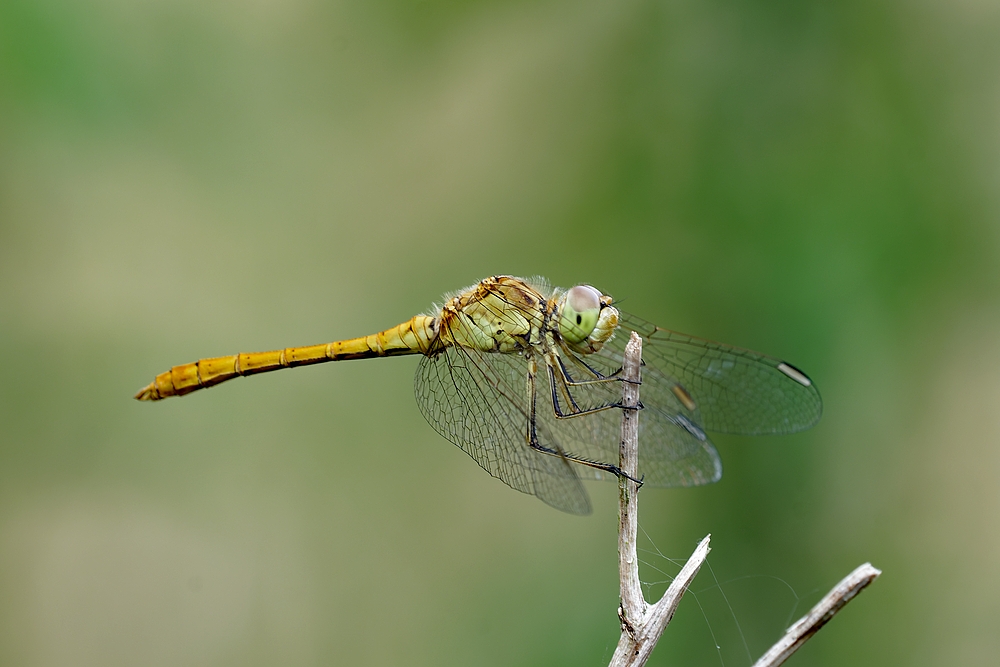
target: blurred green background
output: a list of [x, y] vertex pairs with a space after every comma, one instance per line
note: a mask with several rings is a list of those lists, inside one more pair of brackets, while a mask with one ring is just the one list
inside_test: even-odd
[[[715, 550], [650, 664], [747, 665], [838, 579], [868, 559], [886, 574], [789, 663], [799, 665], [992, 665], [1000, 651], [1000, 285], [1000, 4], [985, 2], [776, 2], [672, 1], [426, 2], [7, 0], [0, 4], [0, 549], [0, 663], [7, 665], [602, 665], [618, 637], [615, 485], [589, 484], [595, 515], [567, 516], [502, 485], [424, 423], [411, 397], [415, 358], [349, 362], [242, 380], [187, 398], [146, 406], [130, 397], [155, 374], [200, 357], [315, 343], [374, 332], [426, 310], [445, 293], [495, 273], [546, 276], [559, 286], [588, 282], [625, 301], [623, 308], [663, 326], [779, 355], [806, 369], [825, 396], [824, 420], [810, 432], [779, 438], [716, 437], [727, 472], [714, 487], [643, 491], [640, 520], [650, 548], [681, 559], [710, 531]], [[649, 552], [641, 576], [651, 583], [675, 566]]]

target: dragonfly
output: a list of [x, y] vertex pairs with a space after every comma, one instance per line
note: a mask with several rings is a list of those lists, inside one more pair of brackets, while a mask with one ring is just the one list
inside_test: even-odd
[[446, 296], [444, 305], [377, 334], [323, 344], [203, 359], [169, 369], [134, 396], [142, 402], [184, 395], [237, 377], [330, 361], [421, 354], [413, 385], [419, 410], [434, 430], [463, 450], [493, 477], [564, 512], [587, 515], [592, 508], [581, 479], [613, 479], [625, 474], [617, 467], [620, 435], [622, 357], [631, 331], [643, 338], [639, 472], [643, 484], [665, 487], [702, 485], [721, 479], [721, 459], [705, 431], [746, 435], [794, 433], [813, 426], [821, 417], [822, 401], [816, 386], [804, 372], [787, 362], [760, 353], [667, 330], [618, 310], [612, 297], [587, 284], [555, 289], [543, 280], [498, 275]]

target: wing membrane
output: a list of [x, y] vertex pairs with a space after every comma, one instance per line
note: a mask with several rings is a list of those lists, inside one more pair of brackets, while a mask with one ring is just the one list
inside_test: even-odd
[[[513, 488], [538, 497], [549, 505], [570, 513], [587, 515], [590, 511], [589, 500], [577, 474], [577, 466], [558, 456], [547, 455], [530, 448], [527, 442], [528, 406], [525, 358], [517, 355], [486, 353], [467, 348], [452, 346], [435, 355], [422, 358], [415, 377], [415, 392], [419, 408], [427, 421], [437, 432], [461, 448], [488, 472]], [[537, 434], [547, 447], [560, 451], [559, 442], [540, 424]], [[547, 385], [543, 378], [539, 378], [542, 393]]]
[[806, 429], [818, 420], [823, 409], [819, 393], [806, 376], [784, 362], [762, 354], [662, 329], [631, 315], [622, 314], [622, 328], [599, 354], [580, 355], [561, 345], [551, 370], [540, 360], [536, 384], [536, 431], [539, 444], [564, 456], [543, 454], [528, 446], [529, 402], [526, 359], [522, 355], [489, 353], [454, 345], [421, 360], [414, 383], [418, 406], [432, 427], [476, 460], [485, 470], [515, 489], [532, 494], [556, 508], [576, 514], [590, 513], [590, 503], [579, 479], [607, 479], [609, 473], [569, 461], [566, 457], [613, 464], [618, 460], [621, 414], [615, 407], [621, 398], [620, 382], [600, 380], [617, 376], [630, 330], [644, 337], [641, 398], [639, 475], [652, 486], [691, 486], [717, 481], [721, 475], [720, 459], [704, 430], [741, 434], [779, 434]]
[[[621, 356], [630, 331], [636, 331], [644, 338], [643, 357], [646, 364], [656, 368], [662, 378], [681, 384], [693, 400], [702, 420], [698, 423], [709, 431], [746, 435], [791, 433], [809, 428], [819, 420], [822, 410], [822, 402], [818, 390], [804, 374], [785, 362], [759, 353], [663, 329], [632, 315], [622, 314], [621, 329], [607, 346], [614, 355]], [[661, 397], [665, 392], [656, 388], [648, 389], [645, 382], [640, 394], [643, 403], [648, 405], [650, 391]]]

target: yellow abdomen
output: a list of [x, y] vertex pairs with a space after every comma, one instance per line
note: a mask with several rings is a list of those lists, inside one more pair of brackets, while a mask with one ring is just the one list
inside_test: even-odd
[[419, 315], [402, 324], [372, 335], [324, 344], [264, 352], [239, 354], [222, 357], [204, 359], [175, 367], [157, 376], [152, 383], [140, 390], [135, 396], [136, 400], [151, 401], [185, 394], [221, 383], [233, 378], [285, 368], [340, 360], [411, 354], [426, 354], [433, 348], [437, 335], [437, 321], [434, 317]]

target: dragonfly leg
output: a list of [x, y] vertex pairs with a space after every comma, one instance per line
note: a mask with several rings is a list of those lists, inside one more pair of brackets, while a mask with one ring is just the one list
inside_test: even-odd
[[[614, 475], [619, 478], [624, 477], [636, 483], [638, 487], [642, 486], [642, 479], [636, 479], [626, 473], [618, 466], [577, 456], [567, 452], [544, 446], [538, 441], [536, 425], [536, 386], [537, 366], [533, 359], [528, 362], [527, 385], [529, 405], [529, 413], [527, 434], [528, 444], [532, 449], [540, 453], [560, 458], [566, 461], [591, 467]], [[592, 410], [582, 410], [575, 414], [567, 416], [576, 416], [614, 407], [621, 407], [621, 404], [605, 406]], [[553, 383], [553, 396], [554, 406], [558, 404]], [[549, 368], [550, 378], [554, 377], [551, 365]]]
[[[558, 376], [550, 363], [548, 368], [554, 413], [557, 418], [571, 418], [591, 414], [605, 410], [623, 407], [620, 401], [592, 408], [580, 408], [569, 390], [569, 386], [578, 386], [585, 383], [569, 384], [562, 372]], [[560, 392], [564, 397], [565, 401], [568, 405], [568, 410], [564, 410], [560, 396]], [[608, 378], [609, 381], [619, 381], [619, 378]]]
[[588, 380], [576, 380], [572, 377], [561, 356], [557, 354], [554, 355], [558, 362], [561, 373], [567, 385], [572, 386], [577, 386], [597, 384], [620, 381], [621, 368], [610, 375], [604, 375], [593, 368], [582, 359], [578, 357], [574, 356], [575, 361], [585, 368], [595, 378]]
[[627, 474], [617, 466], [612, 464], [592, 460], [577, 456], [567, 452], [560, 451], [543, 446], [535, 440], [529, 444], [534, 450], [544, 454], [561, 458], [570, 462], [580, 464], [606, 472], [620, 478], [623, 477], [635, 483], [640, 487], [643, 485], [643, 478], [637, 479]]

